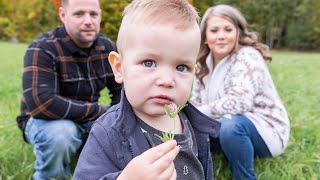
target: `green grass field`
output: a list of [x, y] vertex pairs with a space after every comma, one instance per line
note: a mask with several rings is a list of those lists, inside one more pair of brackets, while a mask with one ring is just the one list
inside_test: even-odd
[[[274, 179], [311, 179], [313, 180], [320, 179], [320, 139], [318, 135], [320, 124], [320, 70], [320, 53], [303, 53], [293, 52], [273, 51], [273, 61], [270, 65], [270, 69], [275, 83], [288, 111], [291, 124], [291, 130], [290, 143], [284, 154], [275, 158], [267, 159], [255, 159], [255, 170], [259, 179], [273, 180]], [[23, 58], [27, 45], [25, 44], [13, 44], [4, 42], [0, 42], [0, 127], [0, 179], [30, 179], [33, 172], [33, 164], [34, 158], [31, 146], [24, 142], [21, 133], [16, 124], [15, 119], [19, 112], [21, 93], [21, 80], [23, 68]], [[229, 170], [225, 161], [215, 155], [214, 159], [215, 173], [215, 179], [231, 179]], [[104, 92], [102, 102], [109, 101]]]

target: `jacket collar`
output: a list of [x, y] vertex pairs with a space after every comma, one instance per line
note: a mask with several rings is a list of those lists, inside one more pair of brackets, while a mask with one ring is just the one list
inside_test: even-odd
[[131, 105], [128, 101], [125, 94], [124, 89], [125, 88], [122, 88], [120, 101], [118, 105], [111, 107], [111, 108], [115, 107], [119, 113], [118, 114], [114, 123], [110, 126], [118, 133], [116, 134], [121, 135], [117, 138], [121, 138], [122, 141], [128, 141], [137, 145], [140, 148], [136, 148], [136, 146], [132, 144], [130, 146], [134, 148], [134, 152], [138, 155], [150, 148], [148, 141], [140, 128], [137, 124], [136, 117], [132, 109]]
[[183, 110], [184, 114], [185, 113], [189, 120], [194, 130], [196, 130], [202, 133], [210, 134], [213, 137], [218, 137], [221, 124], [220, 122], [207, 116], [199, 111], [198, 109], [189, 102], [186, 103], [188, 104]]
[[137, 124], [136, 123], [136, 117], [134, 113], [131, 105], [128, 101], [125, 94], [124, 88], [122, 88], [120, 101], [118, 105], [118, 111], [119, 113], [116, 119], [112, 125], [112, 128], [116, 131], [123, 136], [124, 139], [128, 139], [129, 137], [133, 132]]

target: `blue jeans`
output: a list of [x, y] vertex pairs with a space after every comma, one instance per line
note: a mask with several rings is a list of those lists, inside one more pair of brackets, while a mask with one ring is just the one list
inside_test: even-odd
[[253, 124], [249, 119], [242, 115], [226, 115], [218, 119], [221, 123], [220, 135], [218, 141], [213, 142], [213, 152], [218, 152], [222, 150], [228, 161], [229, 167], [235, 180], [246, 179], [246, 180], [257, 179], [254, 171], [254, 157], [256, 156], [262, 158], [267, 157], [271, 157], [269, 150], [264, 141], [259, 134]]
[[75, 123], [70, 120], [45, 120], [30, 118], [26, 124], [25, 133], [24, 131], [27, 141], [33, 146], [36, 159], [34, 165], [35, 171], [33, 175], [33, 179], [37, 180], [55, 178], [64, 179], [70, 175], [70, 166], [71, 156], [75, 154], [87, 139], [90, 129], [94, 121], [90, 121], [83, 124], [79, 124]]

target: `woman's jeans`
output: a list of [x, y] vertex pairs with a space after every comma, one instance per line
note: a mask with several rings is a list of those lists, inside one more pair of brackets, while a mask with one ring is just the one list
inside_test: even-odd
[[37, 180], [54, 178], [63, 179], [70, 175], [70, 166], [71, 156], [75, 154], [87, 139], [90, 129], [94, 121], [90, 121], [83, 124], [79, 124], [75, 123], [70, 120], [45, 120], [30, 118], [27, 123], [25, 130], [25, 135], [28, 142], [33, 146], [36, 159], [34, 165], [35, 171], [33, 175], [33, 179]]
[[256, 176], [254, 172], [254, 158], [255, 156], [263, 158], [264, 157], [270, 157], [271, 155], [268, 148], [253, 124], [249, 119], [242, 115], [225, 115], [219, 119], [221, 126], [219, 138], [218, 142], [213, 143], [213, 151], [214, 153], [218, 152], [222, 150], [228, 161], [229, 167], [232, 172], [233, 179], [238, 180], [243, 179], [247, 180], [256, 179]]

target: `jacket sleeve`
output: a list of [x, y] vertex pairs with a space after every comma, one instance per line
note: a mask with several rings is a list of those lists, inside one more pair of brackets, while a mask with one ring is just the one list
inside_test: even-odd
[[226, 114], [242, 114], [246, 112], [252, 111], [256, 94], [262, 91], [265, 81], [265, 74], [267, 70], [268, 72], [267, 66], [259, 52], [251, 48], [247, 48], [240, 50], [236, 58], [227, 78], [225, 78], [225, 90], [224, 88], [225, 95], [208, 104], [200, 106], [198, 109], [205, 114], [213, 118], [218, 118]]
[[59, 82], [54, 60], [56, 55], [44, 44], [40, 44], [39, 42], [35, 42], [28, 48], [24, 58], [23, 87], [23, 96], [30, 116], [36, 118], [49, 120], [58, 119], [70, 119], [79, 122], [90, 120], [94, 120], [106, 111], [104, 107], [97, 103], [92, 103], [85, 101], [76, 100], [64, 97], [59, 95]]
[[114, 180], [118, 177], [121, 172], [119, 168], [117, 163], [117, 159], [116, 152], [111, 143], [104, 128], [99, 124], [95, 123], [91, 131], [87, 141], [80, 155], [73, 177], [74, 180], [100, 179], [109, 180]]

